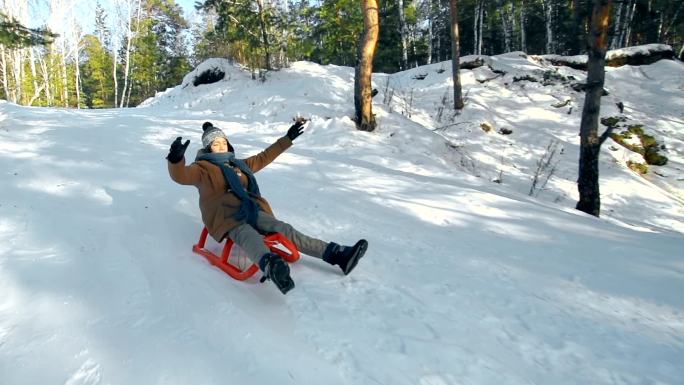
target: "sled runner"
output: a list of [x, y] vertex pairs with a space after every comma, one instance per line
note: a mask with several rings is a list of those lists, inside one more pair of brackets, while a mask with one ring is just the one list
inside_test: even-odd
[[[204, 247], [208, 236], [208, 231], [205, 226], [202, 231], [198, 243], [193, 246], [193, 252], [203, 256], [213, 265], [217, 267], [229, 275], [236, 280], [243, 281], [249, 278], [259, 271], [259, 267], [252, 262], [247, 268], [241, 268], [237, 260], [240, 258], [236, 249], [239, 249], [231, 239], [227, 238], [220, 257]], [[297, 261], [300, 257], [299, 251], [294, 244], [281, 233], [270, 233], [264, 237], [264, 242], [271, 252], [278, 254], [286, 261], [290, 263]], [[247, 259], [243, 255], [242, 259]]]

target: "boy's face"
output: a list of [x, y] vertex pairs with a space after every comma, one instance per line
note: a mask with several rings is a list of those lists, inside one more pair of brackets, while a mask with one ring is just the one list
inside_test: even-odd
[[224, 138], [216, 138], [212, 143], [210, 147], [212, 153], [227, 153], [228, 151], [228, 144], [226, 139]]

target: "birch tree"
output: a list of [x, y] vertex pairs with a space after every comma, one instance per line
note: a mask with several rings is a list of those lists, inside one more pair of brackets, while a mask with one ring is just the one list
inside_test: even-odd
[[[67, 38], [71, 34], [67, 34], [66, 23], [68, 15], [67, 14], [73, 4], [73, 0], [50, 0], [50, 14], [48, 23], [52, 29], [59, 33], [60, 36], [51, 47], [51, 53], [57, 57], [51, 56], [49, 70], [57, 70], [53, 77], [53, 85], [55, 88], [55, 93], [59, 92], [59, 103], [65, 107], [69, 106], [67, 59], [68, 53]], [[59, 80], [59, 84], [55, 83]]]
[[38, 80], [36, 68], [36, 57], [34, 53], [34, 50], [31, 46], [28, 50], [29, 54], [29, 62], [33, 87], [33, 96], [28, 103], [29, 106], [33, 104], [33, 103], [38, 97], [42, 91], [42, 88], [39, 88], [38, 84]]
[[545, 49], [547, 54], [551, 54], [554, 53], [554, 39], [553, 26], [555, 9], [554, 0], [543, 0], [542, 2], [544, 9], [545, 16], [546, 36], [546, 42]]
[[621, 43], [622, 47], [630, 45], [630, 40], [632, 27], [632, 23], [636, 9], [636, 0], [631, 0], [631, 4], [628, 8], [628, 15], [626, 18], [626, 23], [624, 26], [624, 31], [623, 38]]
[[68, 82], [68, 77], [66, 60], [67, 56], [67, 52], [66, 39], [62, 38], [60, 46], [61, 50], [60, 61], [61, 66], [62, 92], [61, 96], [64, 107], [69, 107]]
[[[141, 7], [141, 0], [125, 0], [125, 4], [127, 16], [122, 23], [125, 29], [126, 35], [126, 46], [124, 62], [124, 69], [123, 74], [124, 78], [124, 82], [122, 90], [122, 95], [119, 108], [123, 108], [126, 104], [126, 94], [128, 89], [130, 94], [129, 80], [131, 65], [131, 53], [132, 41], [134, 37], [133, 17], [134, 11], [137, 11], [137, 20], [139, 26]], [[136, 5], [134, 9], [134, 4]]]
[[475, 4], [474, 11], [474, 21], [473, 25], [474, 47], [473, 51], [475, 55], [481, 55], [482, 53], [483, 39], [482, 35], [483, 31], [484, 7], [484, 0], [477, 0]]
[[629, 44], [629, 37], [631, 33], [630, 27], [632, 22], [636, 5], [636, 0], [622, 0], [617, 7], [614, 21], [613, 36], [610, 45], [610, 49], [616, 49], [621, 48]]
[[504, 39], [504, 52], [511, 52], [512, 19], [511, 21], [512, 12], [509, 13], [509, 7], [505, 0], [501, 0], [499, 4], [500, 6], [499, 12], [501, 21], [502, 28]]
[[81, 100], [81, 90], [80, 67], [80, 55], [82, 34], [82, 30], [78, 24], [75, 19], [75, 15], [72, 10], [70, 28], [72, 35], [71, 47], [71, 51], [72, 57], [74, 61], [74, 81], [76, 97], [76, 108], [80, 110]]
[[3, 91], [6, 99], [10, 99], [9, 82], [8, 84], [7, 67], [8, 67], [6, 50], [4, 45], [0, 45], [0, 70], [2, 73], [2, 79]]
[[400, 26], [400, 30], [402, 50], [402, 69], [404, 70], [408, 68], [408, 58], [407, 35], [407, 27], [406, 20], [404, 12], [404, 0], [398, 0], [398, 9]]
[[426, 0], [427, 5], [428, 27], [428, 53], [427, 64], [431, 64], [433, 61], [432, 54], [433, 56], [433, 38], [434, 40], [433, 31], [433, 21], [432, 4], [432, 0]]
[[618, 5], [615, 14], [613, 25], [613, 31], [610, 45], [610, 49], [614, 49], [618, 48], [620, 36], [621, 28], [621, 24], [624, 5], [624, 1], [618, 1]]
[[[26, 50], [23, 46], [13, 50], [14, 57], [13, 60], [13, 70], [16, 93], [16, 100], [19, 104], [24, 102], [24, 89], [23, 85], [24, 71], [24, 61]], [[14, 0], [17, 7], [15, 15], [20, 23], [27, 26], [28, 20], [28, 5], [26, 0], [22, 1]]]
[[38, 60], [39, 62], [39, 66], [41, 73], [41, 77], [43, 82], [42, 86], [45, 93], [47, 106], [52, 106], [52, 96], [51, 89], [50, 74], [48, 69], [46, 60], [42, 57], [39, 56]]
[[118, 56], [117, 54], [118, 50], [118, 46], [115, 39], [112, 48], [112, 69], [113, 89], [114, 93], [113, 106], [116, 107], [118, 99], [118, 81], [117, 70]]
[[527, 44], [526, 37], [527, 39], [526, 30], [526, 16], [527, 0], [521, 0], [520, 15], [520, 43], [522, 52], [527, 52]]

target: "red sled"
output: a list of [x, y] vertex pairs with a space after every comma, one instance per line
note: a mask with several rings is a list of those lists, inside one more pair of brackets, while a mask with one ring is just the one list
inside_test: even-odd
[[[249, 278], [259, 271], [259, 267], [253, 263], [246, 268], [242, 268], [234, 263], [236, 256], [232, 255], [234, 250], [234, 242], [228, 238], [227, 239], [220, 257], [204, 247], [208, 236], [208, 231], [205, 226], [201, 233], [198, 244], [193, 245], [193, 252], [203, 256], [213, 265], [217, 267], [229, 275], [236, 280], [243, 281]], [[264, 242], [271, 252], [278, 254], [286, 261], [290, 263], [297, 261], [300, 257], [299, 251], [293, 243], [281, 233], [269, 233], [264, 238]]]

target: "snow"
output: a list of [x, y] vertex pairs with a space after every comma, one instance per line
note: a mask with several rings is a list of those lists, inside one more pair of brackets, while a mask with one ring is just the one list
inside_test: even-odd
[[606, 59], [609, 60], [618, 57], [640, 55], [649, 55], [655, 53], [659, 53], [672, 52], [673, 50], [671, 46], [664, 44], [647, 44], [643, 45], [630, 47], [620, 48], [622, 49], [609, 50], [606, 54]]
[[[634, 46], [611, 50], [606, 51], [606, 60], [608, 61], [622, 57], [629, 57], [642, 55], [647, 56], [660, 53], [672, 53], [673, 51], [671, 46], [664, 44], [646, 44], [644, 45]], [[533, 57], [552, 61], [555, 60], [561, 60], [564, 62], [579, 65], [586, 65], [588, 59], [586, 55], [563, 56], [551, 54], [546, 54], [544, 55], [533, 55]]]
[[[353, 129], [353, 68], [297, 62], [287, 69], [269, 73], [265, 82], [254, 81], [248, 72], [217, 59], [203, 65], [226, 69], [224, 81], [193, 87], [190, 78], [134, 109], [89, 111], [21, 107], [0, 101], [0, 384], [321, 384], [678, 384], [684, 374], [684, 219], [682, 185], [684, 67], [681, 62], [661, 61], [647, 66], [608, 68], [601, 116], [619, 115], [615, 103], [624, 102], [624, 116], [664, 143], [669, 163], [642, 177], [627, 169], [624, 160], [640, 158], [608, 140], [601, 153], [602, 218], [595, 218], [575, 211], [579, 120], [583, 96], [569, 85], [586, 77], [581, 71], [544, 64], [518, 53], [489, 57], [487, 66], [461, 72], [467, 106], [459, 116], [450, 111], [450, 64], [438, 63], [392, 75], [374, 74], [378, 94], [373, 100], [380, 128], [371, 134]], [[191, 139], [188, 155], [199, 149], [201, 124], [207, 120], [224, 129], [241, 157], [254, 154], [283, 135], [298, 114], [312, 119], [294, 146], [258, 174], [261, 189], [279, 217], [307, 234], [348, 245], [365, 236], [371, 247], [354, 272], [346, 277], [329, 265], [307, 257], [291, 266], [296, 288], [284, 297], [269, 283], [235, 281], [190, 251], [202, 228], [195, 189], [174, 184], [168, 177], [164, 156], [176, 135]], [[545, 188], [528, 195], [537, 163], [552, 138], [564, 149]], [[539, 80], [514, 81], [523, 74]], [[514, 131], [509, 136], [497, 133], [503, 127]], [[494, 128], [485, 133], [483, 122]]]

